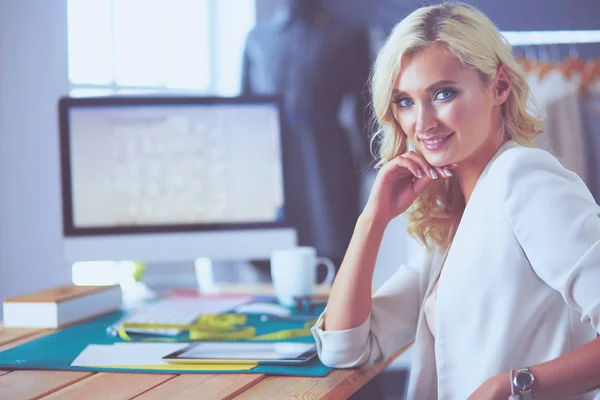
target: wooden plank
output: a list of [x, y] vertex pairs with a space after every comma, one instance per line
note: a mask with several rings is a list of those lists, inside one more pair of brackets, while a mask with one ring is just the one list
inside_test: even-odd
[[165, 399], [174, 400], [197, 399], [210, 400], [231, 399], [240, 394], [249, 388], [266, 378], [265, 374], [207, 374], [203, 375], [189, 374], [184, 374], [166, 382], [159, 386], [135, 398], [137, 400], [161, 400]]
[[36, 328], [10, 328], [0, 327], [0, 345], [3, 345], [19, 339], [25, 337], [32, 335], [43, 330]]
[[12, 371], [3, 370], [0, 370], [0, 376], [8, 373]]
[[16, 371], [0, 376], [0, 399], [7, 399], [16, 400], [27, 399], [36, 399], [89, 377], [93, 374], [89, 372], [71, 371], [37, 371], [23, 370], [21, 371]]
[[369, 369], [361, 368], [353, 370], [344, 370], [338, 369], [331, 372], [325, 377], [308, 377], [276, 376], [268, 377], [261, 382], [235, 397], [235, 400], [254, 399], [295, 399], [346, 399], [353, 393], [361, 387], [381, 370], [372, 368]]
[[276, 376], [268, 377], [235, 398], [236, 400], [253, 399], [295, 399], [347, 399], [354, 393], [387, 367], [390, 363], [410, 346], [412, 342], [398, 351], [383, 363], [352, 369], [335, 369], [324, 377], [298, 377]]
[[177, 375], [167, 374], [120, 373], [97, 373], [87, 379], [73, 384], [42, 398], [45, 400], [54, 399], [100, 399], [123, 400], [132, 398], [153, 388], [168, 380], [172, 379]]

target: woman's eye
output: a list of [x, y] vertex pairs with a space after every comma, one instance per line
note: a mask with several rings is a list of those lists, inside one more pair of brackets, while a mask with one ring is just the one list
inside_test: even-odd
[[396, 101], [396, 102], [400, 107], [404, 108], [409, 107], [413, 104], [411, 100], [407, 98], [403, 98]]
[[436, 95], [435, 100], [446, 100], [454, 96], [455, 95], [455, 91], [449, 90], [442, 90]]

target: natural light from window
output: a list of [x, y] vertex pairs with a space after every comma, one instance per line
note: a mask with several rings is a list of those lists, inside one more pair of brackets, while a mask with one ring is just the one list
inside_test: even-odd
[[68, 42], [69, 78], [73, 95], [177, 91], [226, 95], [236, 95], [240, 90], [242, 57], [246, 36], [255, 23], [255, 0], [68, 0]]

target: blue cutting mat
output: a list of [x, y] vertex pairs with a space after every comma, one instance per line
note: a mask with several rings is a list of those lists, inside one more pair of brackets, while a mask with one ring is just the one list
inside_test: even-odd
[[[303, 366], [288, 366], [260, 365], [250, 370], [165, 370], [155, 369], [151, 370], [92, 367], [74, 367], [69, 364], [83, 351], [88, 344], [111, 344], [124, 341], [119, 338], [110, 337], [106, 332], [106, 328], [120, 319], [125, 314], [119, 311], [105, 315], [96, 319], [75, 325], [0, 353], [0, 368], [5, 369], [75, 370], [80, 371], [166, 373], [259, 373], [273, 375], [285, 375], [318, 377], [327, 375], [332, 369], [323, 365], [317, 357]], [[257, 335], [278, 331], [284, 329], [303, 328], [304, 322], [284, 322], [280, 321], [263, 323], [257, 317], [249, 316], [248, 323], [256, 327]], [[291, 338], [289, 342], [301, 342], [314, 343], [314, 337]], [[321, 312], [324, 306], [317, 311]]]

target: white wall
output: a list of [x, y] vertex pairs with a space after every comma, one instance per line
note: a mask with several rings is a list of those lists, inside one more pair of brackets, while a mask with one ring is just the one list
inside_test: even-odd
[[70, 271], [62, 261], [58, 129], [56, 105], [57, 99], [68, 91], [67, 61], [67, 30], [66, 0], [0, 0], [0, 299], [51, 286], [70, 282]]

